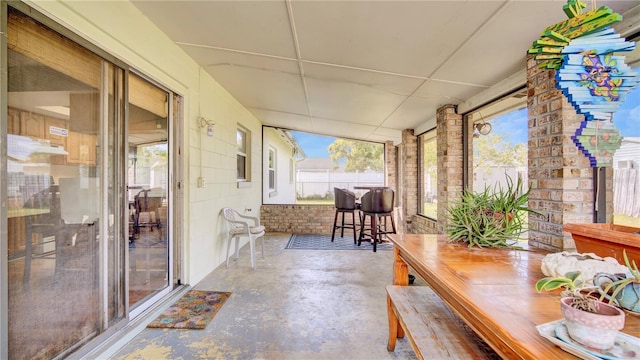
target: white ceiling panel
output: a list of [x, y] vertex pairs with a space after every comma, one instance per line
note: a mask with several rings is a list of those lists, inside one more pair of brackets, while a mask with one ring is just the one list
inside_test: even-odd
[[[437, 108], [445, 104], [478, 107], [504, 93], [506, 84], [510, 90], [524, 86], [525, 55], [527, 50], [545, 27], [567, 19], [562, 9], [567, 0], [521, 0], [323, 1], [276, 0], [260, 1], [216, 1], [134, 0], [133, 4], [208, 72], [263, 123], [306, 132], [376, 141], [391, 140], [398, 144], [402, 129], [428, 130], [433, 127]], [[618, 25], [630, 34], [639, 31], [640, 2], [623, 0], [599, 0], [596, 6], [606, 5], [629, 19]]]
[[427, 99], [437, 100], [438, 106], [449, 104], [457, 104], [487, 88], [486, 86], [478, 86], [460, 83], [455, 83], [436, 80], [429, 80], [420, 87], [413, 95], [415, 97]]
[[351, 83], [360, 85], [402, 96], [410, 96], [424, 81], [424, 79], [413, 77], [403, 76], [364, 70], [325, 65], [305, 62], [303, 60], [303, 68], [306, 78], [321, 80], [326, 80]]
[[299, 76], [300, 74], [298, 62], [293, 59], [270, 57], [230, 51], [224, 50], [220, 50], [207, 47], [188, 45], [181, 45], [182, 49], [199, 64], [211, 68], [227, 66], [247, 67], [257, 69], [261, 69], [287, 73]]
[[502, 1], [308, 1], [299, 1], [292, 4], [302, 59], [422, 76], [428, 76], [453, 53], [460, 43], [470, 36], [495, 9], [501, 5]]
[[286, 3], [282, 1], [133, 1], [136, 7], [142, 11], [151, 21], [159, 25], [164, 32], [173, 40], [179, 43], [195, 44], [295, 58], [295, 51]]
[[312, 118], [312, 131], [310, 132], [334, 136], [365, 140], [370, 139], [370, 135], [376, 130], [375, 126], [360, 124], [356, 124], [352, 122], [348, 122], [324, 119], [316, 118]]
[[[525, 67], [525, 58], [527, 50], [533, 41], [537, 39], [544, 28], [549, 25], [566, 19], [561, 4], [557, 7], [556, 13], [549, 13], [549, 7], [546, 2], [518, 1], [508, 3], [477, 32], [472, 39], [468, 42], [438, 70], [434, 76], [439, 79], [479, 84], [489, 86], [495, 84], [496, 80], [502, 79]], [[515, 29], [519, 31], [504, 31], [504, 29]], [[526, 14], [527, 21], [523, 21], [523, 14]]]
[[356, 83], [334, 80], [325, 80], [307, 77], [306, 81], [311, 107], [312, 116], [330, 119], [355, 122], [359, 124], [378, 125], [392, 113], [404, 100], [406, 96], [398, 95], [388, 91]]
[[297, 114], [308, 115], [304, 90], [300, 76], [286, 72], [280, 72], [249, 67], [229, 65], [207, 66], [204, 68], [226, 89], [243, 104], [248, 107], [279, 111]]
[[436, 114], [430, 111], [425, 111], [426, 108], [433, 109], [437, 109], [440, 105], [441, 100], [437, 98], [431, 98], [409, 97], [396, 112], [382, 123], [381, 126], [388, 128], [401, 129], [412, 129]]
[[264, 125], [280, 127], [286, 129], [304, 131], [309, 132], [312, 127], [312, 122], [310, 117], [302, 115], [273, 111], [263, 109], [249, 108], [249, 109], [257, 118], [261, 119]]

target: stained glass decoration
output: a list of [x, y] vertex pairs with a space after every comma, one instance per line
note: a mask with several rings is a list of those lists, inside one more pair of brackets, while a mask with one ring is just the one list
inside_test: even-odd
[[543, 30], [540, 39], [536, 40], [528, 51], [538, 62], [538, 67], [556, 70], [556, 86], [565, 96], [578, 113], [584, 115], [585, 119], [580, 125], [572, 139], [576, 145], [590, 161], [592, 167], [611, 166], [613, 161], [613, 155], [620, 146], [622, 141], [619, 131], [614, 128], [613, 115], [623, 103], [628, 93], [638, 86], [640, 77], [625, 64], [625, 57], [615, 53], [635, 50], [636, 42], [626, 41], [609, 26], [621, 20], [622, 16], [605, 6], [583, 13], [586, 4], [578, 0], [569, 0], [563, 8], [569, 19], [550, 26]]

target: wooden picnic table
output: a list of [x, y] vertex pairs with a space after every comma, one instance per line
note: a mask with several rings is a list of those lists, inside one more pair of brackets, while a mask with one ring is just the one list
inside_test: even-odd
[[[535, 326], [564, 318], [560, 310], [560, 291], [537, 293], [534, 284], [543, 276], [540, 263], [547, 253], [533, 248], [529, 251], [491, 248], [470, 248], [465, 244], [447, 242], [446, 235], [402, 234], [390, 234], [389, 238], [394, 245], [394, 285], [408, 285], [408, 266], [420, 276], [447, 305], [489, 345], [503, 358], [514, 359], [565, 359], [574, 357], [539, 334]], [[636, 337], [640, 336], [640, 316], [625, 311], [626, 321], [623, 332]]]

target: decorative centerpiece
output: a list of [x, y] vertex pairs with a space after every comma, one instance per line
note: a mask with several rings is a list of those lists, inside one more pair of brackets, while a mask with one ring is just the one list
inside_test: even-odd
[[555, 253], [548, 254], [543, 258], [541, 266], [542, 273], [548, 277], [561, 277], [570, 272], [575, 271], [579, 271], [585, 282], [583, 286], [594, 286], [592, 281], [595, 275], [601, 273], [612, 274], [623, 273], [627, 273], [627, 267], [620, 264], [614, 257], [607, 257], [603, 258], [592, 253], [579, 253], [563, 251]]

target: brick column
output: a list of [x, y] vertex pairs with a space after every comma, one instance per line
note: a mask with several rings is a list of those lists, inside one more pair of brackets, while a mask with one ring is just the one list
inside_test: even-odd
[[[555, 251], [576, 248], [570, 234], [563, 234], [562, 225], [566, 223], [592, 223], [594, 214], [593, 206], [594, 198], [593, 171], [587, 158], [580, 152], [571, 139], [583, 118], [568, 102], [565, 96], [556, 88], [555, 71], [540, 69], [532, 56], [527, 56], [528, 119], [529, 125], [528, 158], [529, 178], [532, 188], [529, 199], [529, 206], [542, 214], [542, 216], [530, 214], [529, 219], [529, 245]], [[608, 200], [607, 209], [612, 208]], [[611, 193], [606, 198], [612, 199]]]
[[398, 187], [402, 190], [401, 199], [401, 204], [403, 212], [400, 217], [404, 220], [406, 232], [411, 232], [411, 219], [417, 214], [418, 196], [418, 171], [417, 136], [414, 135], [413, 129], [406, 129], [402, 131], [402, 151], [400, 151], [400, 166], [402, 173], [398, 178], [403, 185]]
[[450, 200], [454, 199], [458, 199], [463, 188], [463, 144], [462, 139], [463, 129], [462, 116], [456, 113], [456, 109], [454, 105], [444, 105], [437, 110], [437, 115], [436, 119], [437, 127], [437, 149], [438, 163], [437, 167], [438, 187], [438, 193], [437, 197], [438, 205], [437, 213], [438, 217], [438, 222], [437, 229], [438, 233], [443, 233], [446, 225], [446, 218], [447, 214], [446, 209]]
[[393, 188], [394, 190], [398, 188], [397, 169], [397, 165], [396, 161], [397, 153], [396, 147], [394, 146], [393, 141], [388, 141], [384, 143], [385, 162], [384, 181], [385, 185]]

